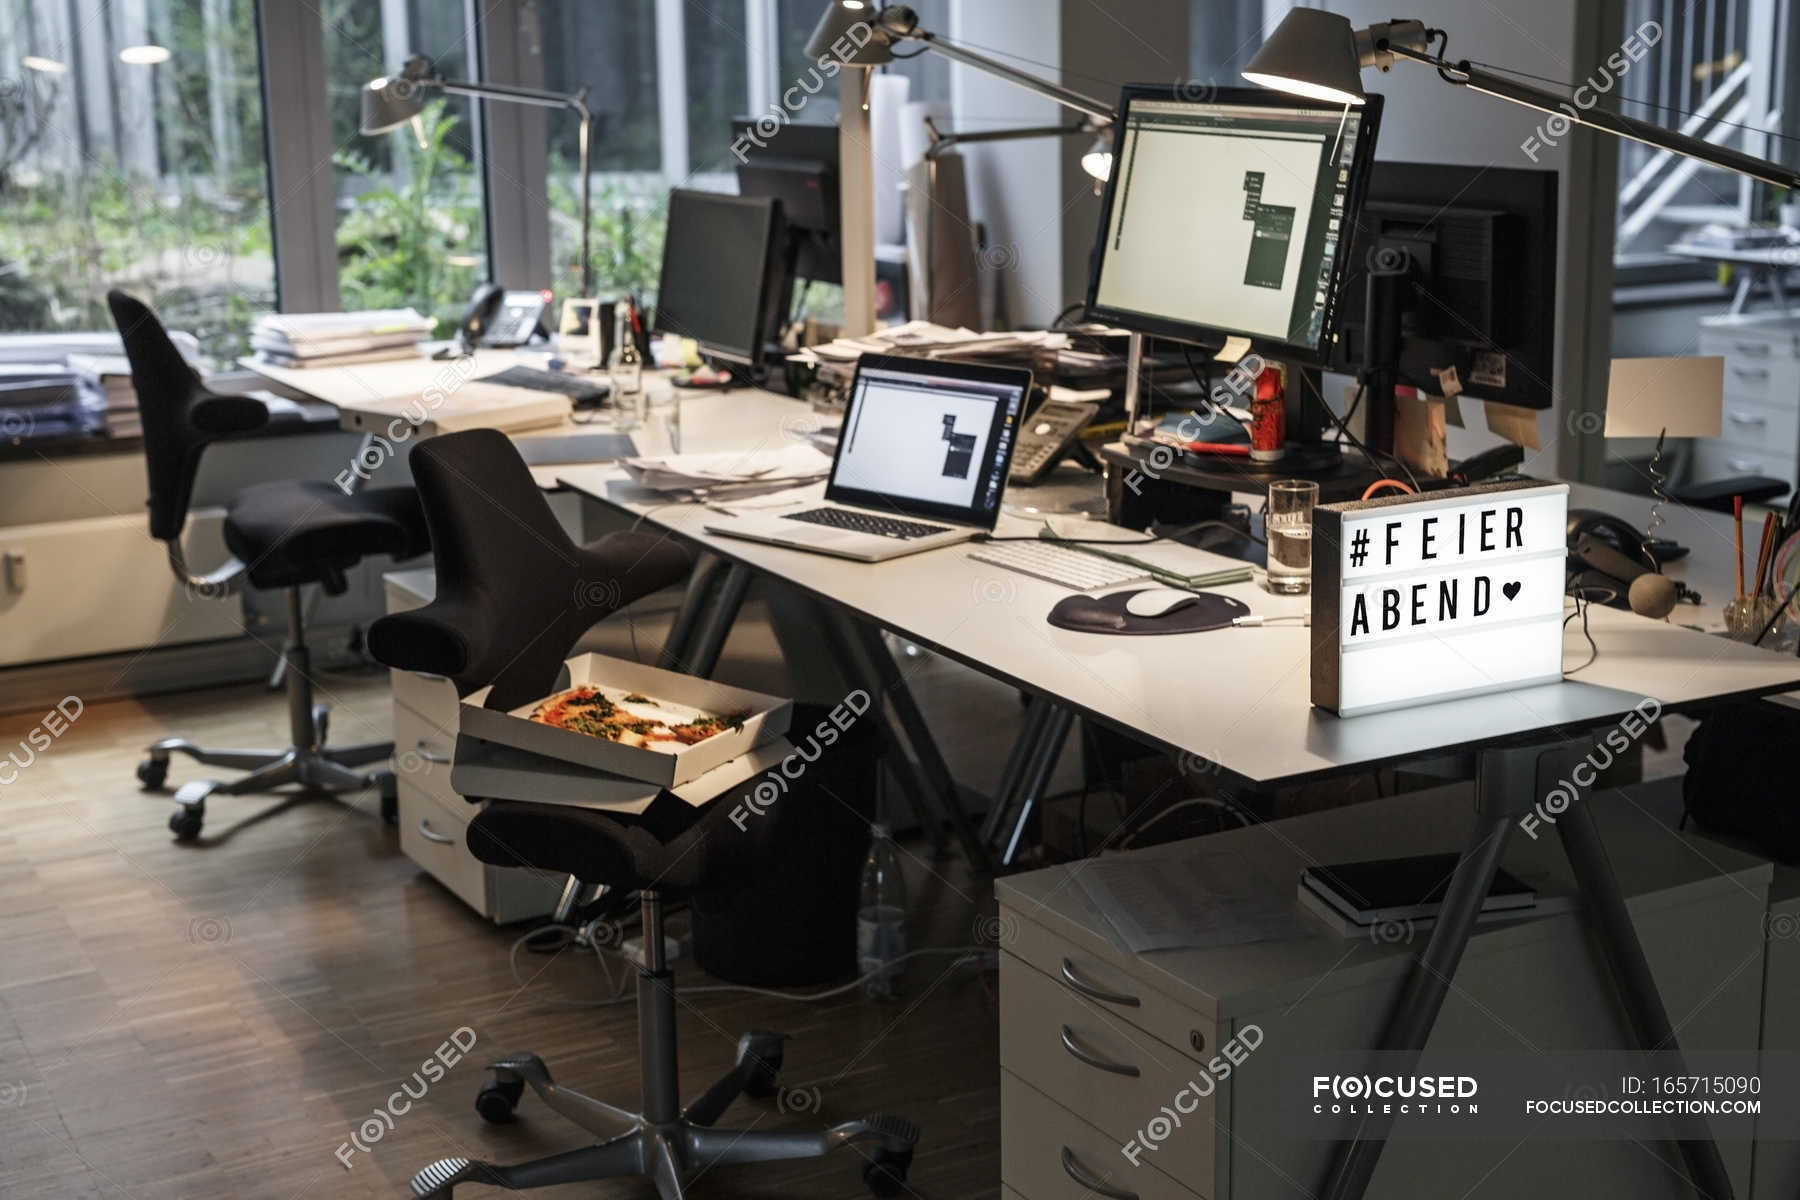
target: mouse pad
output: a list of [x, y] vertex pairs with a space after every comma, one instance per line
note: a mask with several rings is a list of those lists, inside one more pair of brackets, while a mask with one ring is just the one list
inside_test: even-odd
[[1047, 618], [1051, 626], [1075, 631], [1107, 634], [1152, 635], [1200, 632], [1229, 627], [1234, 619], [1250, 613], [1248, 606], [1232, 597], [1206, 592], [1197, 593], [1195, 602], [1158, 617], [1142, 617], [1129, 614], [1125, 608], [1129, 598], [1149, 589], [1133, 589], [1098, 597], [1075, 595], [1064, 598], [1053, 607]]

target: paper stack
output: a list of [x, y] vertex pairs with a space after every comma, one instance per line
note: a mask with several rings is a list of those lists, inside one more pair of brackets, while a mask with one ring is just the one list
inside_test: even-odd
[[830, 472], [832, 459], [809, 444], [791, 444], [777, 449], [719, 453], [627, 458], [621, 464], [633, 481], [646, 488], [670, 494], [703, 495], [712, 498], [749, 495], [790, 489], [823, 480]]
[[412, 308], [344, 313], [270, 313], [256, 319], [250, 342], [263, 361], [282, 367], [317, 367], [347, 365], [413, 356], [415, 343], [431, 336], [435, 323]]
[[133, 437], [142, 435], [142, 425], [136, 393], [132, 385], [129, 360], [123, 355], [73, 354], [67, 355], [67, 364], [74, 373], [78, 390], [87, 409], [101, 414], [106, 435], [114, 437]]
[[24, 437], [91, 432], [98, 419], [83, 402], [74, 372], [61, 363], [2, 363], [0, 367], [0, 437], [15, 439]]
[[862, 353], [894, 354], [962, 361], [986, 361], [1001, 365], [1020, 365], [1047, 379], [1056, 365], [1057, 357], [1069, 344], [1068, 334], [1043, 330], [980, 332], [917, 320], [879, 330], [861, 338], [842, 338], [790, 354], [787, 360], [816, 368], [816, 379], [830, 390], [847, 389]]

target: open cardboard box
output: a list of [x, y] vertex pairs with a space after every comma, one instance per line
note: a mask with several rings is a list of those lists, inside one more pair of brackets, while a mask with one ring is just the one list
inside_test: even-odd
[[591, 652], [567, 660], [553, 693], [588, 684], [640, 693], [653, 699], [718, 715], [746, 712], [739, 727], [670, 751], [635, 747], [529, 720], [542, 698], [505, 712], [483, 708], [489, 689], [484, 688], [461, 700], [460, 731], [471, 736], [600, 771], [669, 788], [686, 783], [786, 733], [791, 717], [792, 701]]
[[697, 808], [773, 768], [794, 751], [792, 745], [780, 736], [682, 784], [668, 788], [623, 776], [597, 773], [557, 759], [550, 759], [464, 735], [457, 742], [450, 784], [457, 793], [471, 800], [502, 800], [572, 806], [632, 815], [642, 814], [664, 791]]

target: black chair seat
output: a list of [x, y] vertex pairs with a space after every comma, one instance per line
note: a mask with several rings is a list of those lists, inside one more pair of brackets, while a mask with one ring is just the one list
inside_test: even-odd
[[250, 584], [261, 589], [279, 588], [319, 582], [334, 592], [343, 590], [343, 572], [368, 555], [387, 555], [399, 561], [427, 551], [430, 540], [417, 492], [411, 488], [373, 488], [349, 495], [333, 483], [316, 480], [285, 480], [250, 486], [232, 498], [223, 527], [224, 541], [233, 554], [247, 565]]

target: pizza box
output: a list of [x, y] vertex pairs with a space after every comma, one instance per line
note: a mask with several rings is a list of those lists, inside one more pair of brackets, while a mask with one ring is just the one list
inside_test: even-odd
[[665, 791], [697, 808], [775, 767], [794, 751], [787, 739], [778, 737], [686, 782], [667, 789], [629, 777], [591, 771], [559, 759], [547, 758], [464, 735], [458, 736], [450, 786], [466, 799], [515, 801], [568, 806], [635, 815], [641, 814]]
[[791, 718], [792, 701], [591, 652], [567, 660], [553, 694], [575, 686], [591, 685], [640, 693], [654, 700], [718, 715], [747, 711], [739, 727], [672, 751], [629, 746], [579, 732], [554, 727], [528, 719], [544, 697], [506, 712], [483, 708], [489, 688], [465, 696], [460, 705], [460, 733], [600, 771], [666, 787], [687, 783], [748, 751], [785, 734]]

